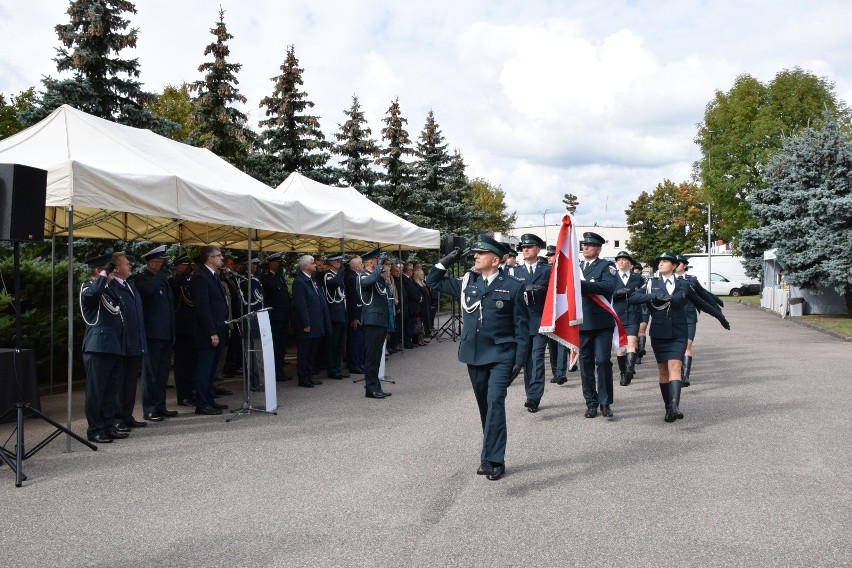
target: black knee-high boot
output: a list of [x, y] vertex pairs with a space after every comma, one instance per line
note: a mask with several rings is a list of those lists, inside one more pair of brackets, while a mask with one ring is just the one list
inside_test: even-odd
[[676, 419], [682, 419], [684, 416], [679, 407], [680, 397], [682, 384], [681, 381], [671, 380], [669, 383], [669, 390], [671, 401], [671, 410]]
[[642, 336], [638, 337], [638, 341], [637, 364], [642, 364], [642, 359], [646, 353], [645, 345], [646, 347], [646, 336]]
[[685, 356], [683, 361], [682, 372], [682, 378], [683, 384], [681, 385], [685, 388], [690, 386], [690, 373], [692, 361], [692, 356]]
[[635, 374], [636, 353], [627, 353], [626, 358], [626, 365], [625, 374], [626, 384], [629, 385], [631, 381]]
[[627, 384], [625, 377], [626, 357], [621, 355], [617, 355], [617, 361], [620, 373], [620, 386], [626, 386]]
[[659, 383], [660, 388], [661, 392], [665, 405], [665, 409], [666, 411], [664, 420], [667, 422], [672, 422], [676, 420], [676, 418], [672, 412], [671, 407], [671, 398], [669, 390], [669, 383]]

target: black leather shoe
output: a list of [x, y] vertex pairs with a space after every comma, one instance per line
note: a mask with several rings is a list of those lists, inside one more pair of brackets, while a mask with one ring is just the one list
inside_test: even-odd
[[254, 386], [251, 386], [250, 389], [253, 392], [263, 392], [265, 387], [258, 385]]
[[627, 386], [628, 384], [624, 374], [621, 374], [620, 379], [620, 383], [619, 381], [620, 386]]
[[364, 370], [360, 368], [353, 368], [355, 369], [350, 368], [349, 371], [352, 374], [364, 374]]
[[299, 387], [310, 388], [314, 388], [314, 386], [313, 382], [299, 382], [298, 385]]
[[314, 380], [312, 379], [311, 381], [312, 385], [320, 385], [324, 383], [320, 380]]
[[166, 409], [158, 411], [158, 414], [166, 418], [178, 416], [179, 412]]
[[559, 376], [561, 377], [557, 377], [556, 383], [559, 385], [561, 385], [567, 383], [567, 377], [565, 376]]
[[595, 407], [588, 407], [586, 412], [584, 416], [587, 418], [593, 418], [597, 416], [597, 408]]
[[213, 408], [217, 410], [224, 410], [228, 409], [228, 405], [224, 404], [219, 404], [215, 402], [211, 402], [210, 405]]
[[600, 407], [602, 415], [605, 417], [613, 417], [613, 414], [611, 410], [609, 405], [601, 405]]
[[196, 403], [194, 398], [184, 398], [179, 401], [178, 404], [180, 406], [195, 407]]
[[492, 480], [498, 480], [505, 472], [505, 468], [504, 464], [492, 464], [492, 471], [487, 475], [487, 479]]
[[116, 424], [114, 428], [116, 431], [124, 433], [128, 433], [132, 430], [122, 424]]
[[664, 419], [665, 422], [674, 422], [676, 419], [676, 415], [669, 406], [666, 410], [666, 413]]
[[539, 407], [539, 401], [535, 401], [533, 400], [527, 399], [524, 405], [528, 411], [528, 412], [533, 413], [537, 412]]
[[112, 439], [107, 434], [99, 433], [99, 434], [87, 436], [87, 439], [92, 442], [101, 443], [105, 444], [106, 443], [111, 443]]
[[558, 378], [554, 376], [550, 379], [550, 383], [556, 383], [558, 382]]
[[120, 432], [115, 429], [111, 429], [106, 431], [105, 433], [109, 438], [114, 439], [124, 439], [129, 437], [129, 433], [125, 432]]
[[195, 409], [195, 413], [201, 415], [221, 415], [222, 411], [211, 406], [206, 406]]
[[135, 420], [132, 416], [123, 420], [125, 425], [131, 428], [145, 427], [147, 424], [147, 422]]
[[388, 396], [387, 394], [383, 392], [379, 392], [365, 391], [365, 397], [368, 398], [379, 399], [383, 399], [387, 397]]
[[225, 396], [234, 395], [233, 391], [224, 388], [218, 387], [217, 386], [214, 390], [214, 394], [217, 395], [221, 396]]
[[157, 413], [146, 413], [145, 412], [144, 417], [147, 421], [156, 422], [160, 422], [164, 421], [164, 417]]
[[482, 461], [482, 462], [477, 471], [477, 475], [490, 475], [493, 471], [493, 467], [489, 461]]
[[343, 371], [340, 373], [340, 377], [343, 378], [350, 378], [350, 373], [345, 371]]

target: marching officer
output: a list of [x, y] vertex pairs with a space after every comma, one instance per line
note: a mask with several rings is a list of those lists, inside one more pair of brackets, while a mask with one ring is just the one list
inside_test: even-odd
[[544, 392], [545, 378], [544, 355], [548, 337], [539, 333], [544, 304], [550, 279], [551, 269], [549, 263], [539, 261], [539, 254], [545, 246], [545, 242], [535, 234], [523, 234], [520, 238], [520, 245], [524, 263], [514, 269], [515, 277], [522, 279], [526, 283], [525, 298], [529, 308], [529, 329], [530, 338], [527, 343], [526, 360], [524, 368], [524, 380], [527, 400], [524, 405], [531, 414], [537, 412]]
[[457, 249], [442, 258], [430, 271], [426, 281], [430, 288], [461, 299], [463, 322], [458, 358], [468, 366], [468, 372], [480, 413], [483, 432], [483, 442], [480, 465], [476, 474], [486, 475], [489, 480], [498, 480], [505, 471], [505, 453], [507, 437], [505, 402], [508, 387], [521, 370], [527, 359], [526, 343], [531, 340], [529, 310], [524, 297], [525, 283], [499, 269], [501, 259], [508, 251], [501, 243], [486, 235], [481, 235], [473, 249], [475, 261], [473, 269], [467, 272], [461, 281], [456, 278], [445, 276], [447, 269], [461, 258], [462, 253]]
[[581, 289], [584, 320], [580, 326], [580, 342], [579, 363], [584, 397], [587, 407], [585, 418], [595, 418], [599, 406], [604, 417], [613, 417], [610, 406], [614, 399], [611, 357], [613, 329], [616, 325], [613, 316], [591, 299], [591, 295], [599, 295], [609, 300], [617, 287], [616, 268], [612, 262], [598, 257], [606, 239], [595, 233], [586, 231], [581, 242], [583, 260], [579, 263], [582, 271]]
[[342, 361], [348, 320], [346, 305], [346, 288], [344, 279], [345, 275], [342, 265], [344, 259], [342, 254], [327, 256], [325, 260], [329, 269], [324, 275], [323, 282], [323, 288], [326, 301], [328, 305], [331, 322], [331, 334], [326, 339], [327, 363], [327, 377], [333, 379], [341, 379], [350, 377], [349, 372], [344, 372], [342, 368]]
[[627, 251], [621, 251], [614, 257], [618, 270], [616, 277], [617, 286], [613, 296], [612, 306], [624, 326], [628, 342], [626, 350], [617, 350], [617, 361], [620, 372], [620, 385], [625, 386], [629, 385], [635, 373], [635, 367], [639, 328], [641, 320], [641, 306], [628, 304], [628, 297], [635, 290], [641, 288], [644, 280], [633, 272], [634, 261]]
[[386, 268], [380, 256], [380, 250], [378, 248], [362, 255], [363, 269], [357, 276], [357, 291], [361, 306], [361, 314], [360, 325], [364, 328], [365, 345], [364, 370], [366, 398], [383, 399], [392, 395], [382, 389], [378, 374], [382, 358], [385, 352], [383, 346], [388, 332], [389, 320], [388, 287], [382, 273]]

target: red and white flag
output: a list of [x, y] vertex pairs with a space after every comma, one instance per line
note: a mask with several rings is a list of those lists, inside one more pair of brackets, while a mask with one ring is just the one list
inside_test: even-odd
[[569, 349], [571, 362], [576, 360], [580, 343], [579, 327], [583, 320], [583, 311], [580, 287], [580, 271], [578, 261], [578, 241], [570, 215], [565, 215], [556, 246], [555, 260], [553, 265], [539, 332], [557, 341]]

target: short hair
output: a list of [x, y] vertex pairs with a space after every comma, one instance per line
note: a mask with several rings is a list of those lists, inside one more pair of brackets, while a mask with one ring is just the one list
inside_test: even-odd
[[117, 264], [117, 260], [121, 257], [125, 257], [126, 259], [126, 253], [122, 251], [120, 251], [112, 253], [111, 261]]
[[404, 266], [404, 271], [406, 271], [413, 270], [414, 266], [413, 263], [409, 262], [406, 262]]
[[221, 252], [220, 246], [207, 246], [203, 248], [199, 254], [199, 258], [202, 264], [205, 264], [208, 260], [211, 257], [215, 254]]
[[354, 270], [356, 266], [363, 262], [362, 261], [361, 257], [356, 255], [352, 257], [349, 261], [349, 265], [350, 269]]
[[301, 271], [307, 264], [314, 262], [314, 257], [310, 255], [306, 254], [299, 257], [298, 261], [298, 265]]

